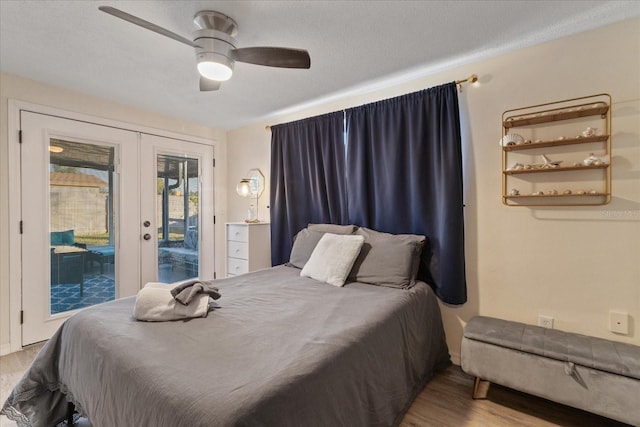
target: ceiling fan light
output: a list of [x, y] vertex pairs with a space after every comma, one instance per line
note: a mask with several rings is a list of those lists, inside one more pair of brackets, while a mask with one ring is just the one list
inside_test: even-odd
[[231, 78], [233, 71], [232, 67], [233, 65], [231, 61], [226, 56], [212, 53], [199, 54], [197, 68], [200, 74], [205, 78], [216, 81], [225, 81]]
[[197, 67], [200, 74], [204, 77], [211, 80], [220, 81], [224, 81], [229, 80], [232, 75], [232, 70], [226, 65], [211, 61], [205, 61], [198, 63]]

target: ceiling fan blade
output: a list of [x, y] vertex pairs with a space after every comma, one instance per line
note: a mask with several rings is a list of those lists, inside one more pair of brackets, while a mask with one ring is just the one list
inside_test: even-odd
[[230, 51], [232, 57], [235, 61], [267, 66], [273, 67], [310, 69], [310, 58], [309, 54], [306, 50], [274, 47], [248, 47], [235, 49]]
[[144, 20], [115, 8], [107, 6], [99, 6], [98, 9], [104, 12], [129, 22], [170, 38], [190, 46], [198, 48], [201, 47], [188, 39], [150, 22]]
[[219, 89], [221, 85], [221, 82], [208, 79], [201, 76], [200, 79], [199, 83], [200, 91], [214, 91]]

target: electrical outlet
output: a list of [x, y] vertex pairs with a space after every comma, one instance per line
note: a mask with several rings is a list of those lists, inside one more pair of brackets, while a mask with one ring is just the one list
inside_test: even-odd
[[554, 318], [549, 316], [542, 315], [538, 315], [538, 326], [540, 326], [546, 328], [553, 329], [554, 322]]
[[610, 311], [609, 314], [609, 331], [620, 334], [628, 334], [629, 332], [628, 317], [628, 313], [624, 312]]

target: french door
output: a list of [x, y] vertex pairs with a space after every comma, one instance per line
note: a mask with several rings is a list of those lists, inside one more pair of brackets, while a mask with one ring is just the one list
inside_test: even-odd
[[157, 281], [169, 283], [197, 277], [212, 279], [214, 270], [213, 258], [214, 244], [213, 238], [202, 238], [214, 235], [213, 208], [213, 147], [154, 135], [142, 134], [141, 139], [141, 191], [141, 249], [142, 259], [141, 282]]
[[200, 275], [208, 278], [213, 276], [213, 177], [212, 169], [213, 147], [205, 145], [152, 136], [128, 130], [30, 112], [21, 111], [21, 209], [22, 231], [21, 248], [22, 276], [22, 346], [48, 339], [65, 320], [79, 309], [115, 299], [134, 295], [148, 281], [170, 282]]

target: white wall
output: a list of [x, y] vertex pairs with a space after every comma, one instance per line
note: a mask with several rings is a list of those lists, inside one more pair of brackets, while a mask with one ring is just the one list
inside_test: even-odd
[[233, 144], [228, 144], [227, 149], [227, 180], [229, 184], [228, 191], [228, 212], [234, 212], [229, 217], [229, 221], [243, 221], [247, 216], [247, 212], [250, 202], [248, 198], [240, 197], [234, 189], [241, 179], [247, 177], [247, 173], [250, 169], [257, 168], [265, 175], [265, 192], [259, 197], [258, 214], [260, 221], [269, 221], [270, 214], [269, 210], [270, 184], [269, 176], [270, 166], [270, 131], [265, 130], [265, 125], [253, 125], [227, 133], [233, 136]]
[[[460, 97], [464, 144], [466, 239], [466, 260], [469, 301], [461, 307], [442, 306], [448, 342], [454, 361], [458, 362], [463, 325], [471, 317], [478, 314], [536, 324], [538, 314], [554, 316], [556, 328], [640, 345], [640, 161], [640, 20], [633, 19], [460, 67], [389, 88], [301, 111], [228, 133], [229, 220], [243, 220], [246, 207], [231, 194], [232, 187], [245, 171], [253, 167], [260, 167], [269, 180], [269, 133], [264, 130], [265, 125], [286, 122], [338, 110], [427, 88], [478, 73], [479, 84], [465, 87]], [[605, 92], [612, 95], [613, 200], [606, 206], [536, 208], [503, 206], [501, 202], [501, 152], [497, 142], [501, 135], [501, 115], [504, 110]], [[608, 331], [608, 312], [612, 309], [627, 311], [631, 317], [631, 332], [627, 335], [617, 335]]]
[[9, 318], [9, 269], [18, 267], [8, 265], [9, 235], [9, 228], [18, 226], [8, 222], [9, 202], [9, 191], [19, 191], [14, 188], [9, 188], [8, 179], [8, 142], [14, 143], [14, 136], [9, 138], [7, 125], [8, 113], [8, 100], [12, 99], [84, 114], [189, 136], [204, 138], [216, 141], [217, 174], [219, 181], [215, 183], [217, 193], [216, 200], [221, 202], [216, 205], [217, 224], [216, 229], [216, 269], [220, 274], [224, 274], [224, 223], [226, 219], [226, 134], [218, 130], [103, 100], [8, 74], [0, 74], [0, 292], [0, 354], [7, 353], [10, 347], [10, 322], [18, 320]]

